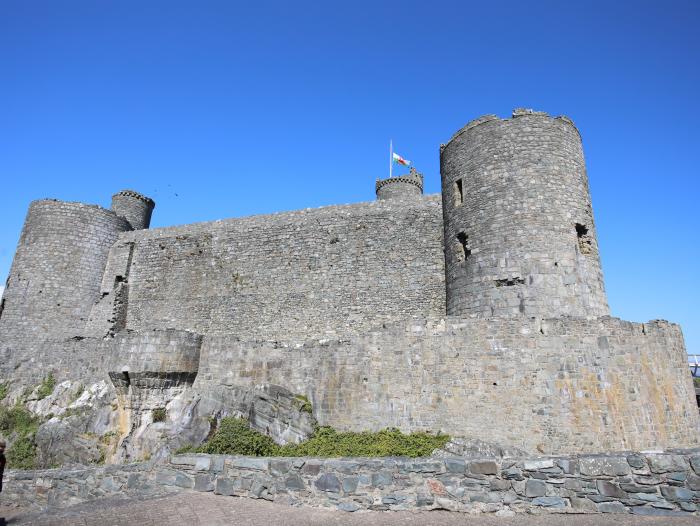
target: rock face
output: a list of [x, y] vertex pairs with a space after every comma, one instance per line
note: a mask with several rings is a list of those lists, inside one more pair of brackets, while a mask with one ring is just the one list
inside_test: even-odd
[[272, 385], [263, 385], [252, 389], [250, 407], [247, 417], [251, 427], [273, 438], [275, 442], [281, 445], [289, 443], [299, 443], [311, 436], [316, 422], [313, 417], [310, 403], [280, 386]]
[[120, 410], [122, 414], [120, 421], [121, 440], [116, 455], [117, 460], [139, 459], [148, 456], [159, 457], [168, 453], [162, 447], [165, 437], [179, 435], [194, 424], [196, 437], [206, 434], [205, 426], [193, 421], [194, 412], [198, 399], [190, 390], [198, 372], [201, 336], [187, 331], [170, 330], [158, 331], [154, 330], [141, 332], [123, 331], [116, 334], [112, 342], [109, 360], [109, 376], [117, 392]]

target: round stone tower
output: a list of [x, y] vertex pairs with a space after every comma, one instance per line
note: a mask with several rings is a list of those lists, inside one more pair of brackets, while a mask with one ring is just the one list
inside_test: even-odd
[[151, 199], [139, 193], [132, 190], [123, 190], [112, 196], [111, 208], [117, 215], [125, 218], [131, 225], [134, 230], [145, 229], [149, 228], [152, 212], [155, 206], [155, 202]]
[[100, 286], [110, 249], [120, 233], [131, 229], [127, 221], [113, 212], [97, 206], [48, 199], [31, 202], [13, 261], [3, 299], [4, 306], [0, 323], [0, 341], [25, 341], [34, 337], [56, 336], [73, 336], [80, 333], [84, 327], [92, 306], [100, 298]]
[[552, 118], [545, 113], [519, 109], [513, 112], [513, 118], [504, 120], [494, 116], [485, 116], [469, 123], [441, 147], [441, 166], [448, 315], [557, 317], [562, 316], [600, 316], [609, 314], [603, 280], [580, 135], [572, 121], [565, 117]]
[[378, 200], [396, 199], [405, 200], [413, 200], [423, 196], [423, 176], [412, 167], [408, 175], [398, 176], [376, 181], [376, 195]]

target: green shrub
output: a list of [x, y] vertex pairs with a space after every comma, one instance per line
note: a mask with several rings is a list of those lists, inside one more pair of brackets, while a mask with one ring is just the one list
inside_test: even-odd
[[3, 382], [5, 383], [0, 383], [0, 401], [4, 400], [6, 397], [8, 393], [9, 387], [9, 382]]
[[166, 419], [166, 409], [164, 408], [157, 408], [152, 411], [153, 422], [164, 422]]
[[37, 391], [37, 399], [40, 400], [45, 398], [53, 393], [56, 383], [55, 379], [52, 372], [49, 373], [40, 385]]
[[312, 405], [309, 399], [305, 395], [301, 395], [297, 394], [295, 398], [299, 404], [300, 411], [306, 412], [312, 415]]
[[330, 427], [321, 427], [307, 440], [299, 444], [289, 444], [281, 447], [280, 456], [291, 456], [341, 457], [345, 456], [376, 457], [397, 456], [414, 457], [429, 456], [433, 450], [443, 447], [451, 438], [446, 435], [421, 432], [406, 434], [397, 429], [387, 429], [376, 432], [339, 432]]
[[18, 437], [12, 444], [8, 450], [6, 456], [9, 467], [16, 469], [23, 469], [27, 470], [34, 469], [36, 465], [36, 446], [34, 440], [34, 434]]
[[408, 434], [403, 434], [399, 429], [387, 429], [377, 432], [339, 432], [329, 427], [319, 427], [311, 438], [299, 444], [289, 444], [282, 446], [275, 444], [271, 438], [251, 429], [245, 419], [228, 417], [222, 419], [218, 429], [209, 440], [196, 449], [189, 446], [180, 449], [176, 453], [195, 452], [222, 454], [235, 454], [257, 456], [296, 456], [335, 457], [354, 456], [375, 457], [398, 456], [414, 457], [429, 456], [433, 450], [443, 447], [451, 438], [447, 435], [421, 432]]
[[40, 418], [36, 416], [23, 406], [19, 404], [9, 408], [0, 405], [0, 429], [5, 435], [14, 434], [24, 436], [35, 433], [40, 423]]
[[222, 419], [217, 430], [208, 442], [197, 448], [197, 452], [216, 454], [235, 454], [255, 456], [274, 456], [278, 453], [279, 447], [271, 438], [249, 428], [248, 421], [238, 418], [228, 417]]
[[9, 408], [0, 405], [0, 430], [4, 436], [14, 435], [16, 437], [14, 441], [8, 449], [6, 455], [9, 467], [16, 469], [34, 469], [36, 461], [36, 447], [34, 439], [35, 434], [41, 422], [40, 418], [34, 415], [23, 406], [19, 404]]

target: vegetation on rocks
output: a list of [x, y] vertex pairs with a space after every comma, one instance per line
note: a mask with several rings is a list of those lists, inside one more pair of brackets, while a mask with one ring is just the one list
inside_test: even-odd
[[304, 395], [296, 394], [295, 398], [299, 404], [299, 409], [304, 412], [311, 414], [313, 409], [310, 400]]
[[34, 415], [22, 405], [18, 404], [10, 408], [4, 406], [0, 406], [0, 431], [5, 437], [15, 436], [14, 440], [8, 449], [6, 455], [9, 467], [17, 469], [34, 469], [36, 462], [36, 451], [35, 436], [42, 419]]
[[4, 383], [0, 383], [0, 401], [1, 401], [5, 399], [8, 393], [9, 387], [9, 382], [2, 382]]
[[56, 383], [55, 377], [52, 372], [48, 374], [40, 385], [37, 391], [37, 400], [41, 400], [52, 394], [54, 390]]
[[193, 452], [216, 454], [235, 454], [255, 456], [287, 456], [294, 457], [303, 456], [326, 457], [376, 457], [397, 456], [414, 457], [429, 456], [433, 450], [443, 447], [451, 438], [447, 435], [421, 432], [406, 434], [397, 429], [387, 429], [377, 432], [339, 432], [330, 427], [319, 427], [311, 438], [301, 443], [279, 446], [269, 437], [250, 428], [246, 419], [228, 417], [222, 419], [217, 430], [209, 440], [197, 448], [191, 447], [182, 448], [178, 453]]
[[152, 411], [152, 414], [153, 422], [164, 422], [166, 419], [166, 409], [161, 407], [162, 408], [157, 408]]

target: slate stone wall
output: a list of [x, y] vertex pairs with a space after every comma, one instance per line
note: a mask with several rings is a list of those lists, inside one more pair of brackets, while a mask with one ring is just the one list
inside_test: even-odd
[[10, 345], [23, 345], [31, 339], [70, 337], [81, 333], [93, 305], [99, 297], [100, 284], [109, 252], [119, 233], [131, 229], [127, 221], [110, 211], [96, 206], [52, 200], [42, 200], [31, 203], [19, 241], [3, 297], [4, 304], [0, 321], [0, 344], [4, 347]]
[[30, 472], [8, 471], [2, 492], [11, 500], [38, 506], [66, 506], [106, 496], [156, 496], [184, 489], [267, 500], [292, 505], [306, 505], [336, 509], [341, 511], [380, 510], [445, 509], [464, 512], [483, 512], [504, 515], [526, 512], [629, 513], [645, 516], [693, 516], [700, 507], [700, 449], [648, 453], [620, 453], [566, 457], [500, 458], [356, 458], [334, 459], [304, 458], [262, 458], [216, 455], [174, 455], [166, 465], [144, 464]]
[[[128, 298], [125, 307], [126, 329], [177, 328], [204, 334], [231, 333], [243, 339], [305, 339], [330, 334], [358, 333], [389, 320], [404, 319], [419, 315], [443, 315], [445, 308], [444, 267], [441, 203], [438, 196], [425, 196], [410, 202], [386, 201], [332, 207], [167, 228], [135, 231], [123, 234], [112, 252], [103, 284], [103, 293], [108, 294], [117, 277], [128, 273]], [[105, 320], [114, 318], [111, 306], [92, 311], [97, 337], [109, 325]], [[104, 299], [113, 305], [114, 297]]]
[[447, 297], [447, 313], [454, 315], [555, 317], [560, 316], [600, 316], [609, 314], [604, 287], [585, 165], [579, 132], [567, 117], [552, 118], [541, 112], [515, 110], [512, 119], [503, 120], [494, 116], [486, 116], [469, 123], [441, 148], [441, 172], [444, 217]]
[[700, 438], [698, 416], [680, 328], [662, 320], [639, 325], [612, 318], [586, 319], [448, 319], [398, 324], [346, 340], [307, 341], [303, 345], [278, 342], [245, 342], [226, 335], [206, 336], [201, 349], [199, 374], [193, 387], [204, 396], [216, 397], [222, 386], [250, 386], [267, 383], [281, 385], [310, 399], [319, 424], [358, 431], [397, 427], [405, 431], [430, 430], [518, 447], [528, 452], [562, 453], [695, 446]]

